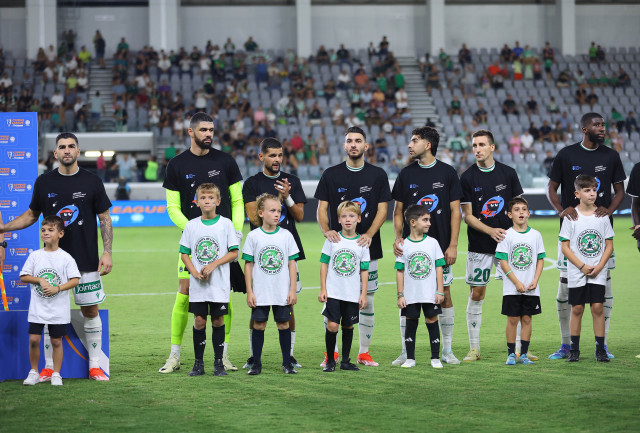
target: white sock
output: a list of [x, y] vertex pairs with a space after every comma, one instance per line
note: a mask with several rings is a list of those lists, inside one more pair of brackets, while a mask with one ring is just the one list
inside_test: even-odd
[[180, 358], [181, 349], [181, 345], [173, 344], [171, 346], [170, 356], [174, 356]]
[[[326, 316], [323, 316], [324, 325], [325, 331], [326, 333], [326, 329], [328, 322], [328, 320]], [[337, 345], [338, 339], [336, 339], [336, 344], [334, 349], [335, 353], [339, 353], [338, 344]]]
[[252, 338], [252, 333], [253, 329], [249, 328], [248, 334], [249, 342], [249, 357], [253, 357], [253, 353]]
[[482, 308], [483, 300], [475, 301], [469, 298], [468, 302], [467, 311], [467, 323], [470, 348], [480, 349], [479, 341], [481, 323], [482, 321]]
[[442, 353], [451, 351], [454, 325], [454, 320], [455, 316], [454, 307], [448, 308], [442, 308], [442, 314], [439, 315], [439, 321], [441, 330], [442, 338]]
[[518, 322], [517, 327], [516, 340], [515, 345], [515, 349], [516, 353], [521, 353], [521, 322]]
[[48, 326], [44, 326], [44, 339], [43, 343], [44, 351], [45, 364], [45, 368], [50, 369], [54, 369], [53, 358], [53, 351], [50, 339], [49, 331]]
[[401, 314], [401, 310], [399, 310], [400, 330], [402, 346], [402, 352], [405, 353], [406, 351], [405, 337], [406, 325], [406, 316], [402, 316]]
[[[570, 337], [570, 327], [571, 307], [568, 303], [568, 284], [560, 282], [559, 283], [556, 302], [561, 335], [561, 343], [569, 346], [571, 342]], [[566, 274], [561, 274], [561, 278], [567, 278]]]
[[611, 316], [612, 312], [613, 302], [612, 285], [612, 281], [609, 272], [608, 274], [608, 278], [606, 282], [605, 289], [604, 315], [605, 323], [605, 345], [607, 345], [607, 339], [609, 331], [610, 321]]
[[291, 331], [291, 343], [290, 356], [293, 356], [294, 351], [295, 339], [296, 335], [296, 331]]
[[99, 362], [102, 350], [101, 351], [102, 337], [102, 323], [99, 315], [93, 318], [84, 317], [84, 328], [87, 345], [87, 349], [89, 357], [89, 368], [99, 368]]
[[223, 348], [223, 356], [226, 356], [228, 352], [227, 353], [228, 349], [228, 343], [224, 342], [226, 343], [223, 343], [224, 347]]
[[358, 327], [359, 333], [359, 354], [368, 352], [375, 324], [374, 307], [374, 293], [368, 293], [366, 297], [367, 301], [366, 309], [360, 310]]

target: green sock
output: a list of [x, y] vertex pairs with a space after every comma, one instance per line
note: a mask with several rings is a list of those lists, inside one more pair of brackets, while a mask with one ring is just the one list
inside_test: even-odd
[[230, 336], [232, 319], [233, 319], [233, 310], [232, 301], [230, 297], [230, 301], [228, 304], [228, 314], [224, 316], [225, 332], [225, 337], [224, 342], [228, 344]]
[[181, 345], [188, 319], [189, 296], [178, 292], [176, 295], [176, 299], [172, 313], [171, 326], [171, 345]]

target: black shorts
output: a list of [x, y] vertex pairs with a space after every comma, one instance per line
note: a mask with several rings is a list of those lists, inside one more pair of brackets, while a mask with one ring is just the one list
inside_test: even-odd
[[359, 323], [359, 303], [345, 301], [332, 298], [328, 298], [322, 313], [329, 320], [336, 323], [341, 324], [346, 327]]
[[267, 322], [268, 320], [270, 309], [273, 308], [273, 317], [275, 321], [279, 323], [288, 322], [291, 318], [291, 306], [289, 305], [282, 306], [276, 305], [271, 306], [258, 306], [252, 309], [251, 318], [254, 322]]
[[587, 283], [585, 286], [577, 287], [569, 287], [569, 294], [568, 303], [571, 305], [581, 305], [599, 303], [605, 303], [605, 286], [596, 284]]
[[420, 317], [421, 309], [425, 317], [433, 317], [437, 316], [442, 313], [442, 309], [441, 305], [437, 304], [429, 303], [411, 303], [413, 304], [408, 304], [405, 308], [401, 309], [401, 315], [409, 318], [416, 319]]
[[541, 312], [540, 296], [515, 295], [507, 295], [503, 297], [501, 314], [503, 315], [511, 317], [532, 316], [542, 313]]
[[35, 323], [29, 322], [29, 334], [38, 335], [42, 335], [43, 330], [46, 325], [48, 327], [49, 333], [50, 338], [60, 338], [67, 335], [67, 324], [51, 324], [47, 325], [39, 323]]
[[189, 312], [195, 315], [205, 317], [209, 315], [214, 316], [222, 316], [228, 314], [228, 303], [204, 302], [189, 302]]

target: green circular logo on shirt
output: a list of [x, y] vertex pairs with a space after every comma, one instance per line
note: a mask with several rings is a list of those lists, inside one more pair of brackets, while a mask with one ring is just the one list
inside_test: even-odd
[[342, 248], [337, 251], [334, 257], [333, 264], [333, 269], [335, 273], [342, 277], [349, 277], [353, 275], [356, 271], [356, 256], [354, 251], [350, 249], [346, 248]]
[[525, 243], [518, 243], [513, 246], [511, 253], [511, 259], [510, 263], [511, 267], [521, 271], [527, 270], [531, 266], [533, 262], [532, 249], [530, 245]]
[[214, 238], [207, 236], [201, 238], [196, 242], [195, 253], [196, 260], [203, 266], [208, 264], [212, 262], [218, 258], [219, 252], [219, 246], [217, 242]]
[[[43, 278], [47, 280], [51, 285], [55, 286], [59, 286], [61, 283], [61, 279], [59, 275], [55, 269], [49, 268], [45, 268], [40, 270], [36, 276], [38, 278]], [[50, 296], [47, 296], [42, 289], [41, 285], [37, 284], [35, 287], [35, 294], [41, 298], [50, 299], [55, 297], [60, 293], [56, 293]]]
[[577, 245], [580, 252], [584, 257], [596, 257], [601, 255], [602, 247], [604, 243], [602, 237], [598, 231], [592, 229], [588, 229], [581, 232], [578, 236], [577, 241]]
[[265, 273], [269, 275], [275, 275], [281, 272], [283, 267], [284, 261], [284, 255], [281, 249], [276, 246], [266, 246], [260, 250], [258, 257], [260, 269]]
[[417, 280], [423, 280], [427, 278], [430, 274], [433, 268], [431, 259], [428, 255], [423, 252], [415, 252], [408, 257], [408, 272], [410, 277]]

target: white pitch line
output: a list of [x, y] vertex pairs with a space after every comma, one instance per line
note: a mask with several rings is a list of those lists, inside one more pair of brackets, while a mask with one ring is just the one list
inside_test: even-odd
[[[176, 294], [176, 290], [172, 292], [141, 293], [114, 294], [107, 294], [111, 297], [136, 296], [148, 296], [169, 295]], [[543, 268], [543, 271], [554, 269], [557, 261], [549, 258], [545, 258], [544, 261], [551, 263], [551, 265]], [[316, 290], [320, 289], [320, 286], [312, 286], [308, 287], [303, 287], [303, 290]], [[379, 282], [378, 285], [395, 285], [397, 282]], [[454, 280], [462, 280], [466, 278], [463, 276], [461, 277], [454, 277]], [[490, 276], [491, 277], [495, 277], [495, 273]]]

